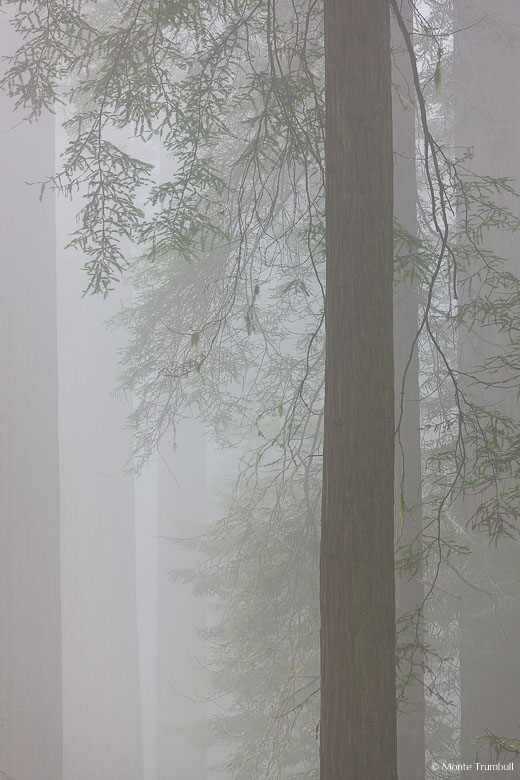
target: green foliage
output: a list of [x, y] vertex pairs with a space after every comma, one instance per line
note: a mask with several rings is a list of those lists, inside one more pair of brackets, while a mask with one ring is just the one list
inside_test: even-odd
[[[70, 141], [63, 155], [63, 168], [52, 183], [67, 195], [79, 190], [85, 201], [72, 243], [88, 256], [89, 291], [107, 291], [126, 266], [123, 247], [125, 240], [140, 245], [148, 258], [171, 252], [193, 263], [208, 247], [231, 246], [239, 275], [247, 269], [247, 252], [261, 237], [277, 240], [268, 233], [281, 203], [293, 213], [292, 223], [308, 243], [307, 251], [315, 256], [320, 242], [323, 126], [322, 51], [320, 40], [320, 8], [308, 0], [299, 0], [281, 14], [270, 3], [230, 2], [163, 3], [159, 0], [142, 0], [124, 4], [52, 0], [42, 7], [6, 0], [15, 9], [14, 24], [24, 34], [24, 44], [11, 59], [3, 84], [19, 103], [28, 107], [31, 119], [58, 101], [75, 107], [74, 115], [65, 122]], [[155, 137], [167, 154], [174, 156], [172, 174], [167, 182], [154, 181], [150, 164], [124, 152], [120, 141], [122, 129], [147, 143]], [[304, 228], [310, 219], [315, 239]], [[145, 204], [145, 213], [134, 205], [140, 200]]]
[[[208, 529], [202, 538], [187, 545], [200, 554], [203, 562], [197, 571], [178, 572], [178, 576], [216, 605], [217, 620], [204, 634], [208, 648], [205, 669], [205, 679], [211, 696], [217, 700], [221, 714], [211, 720], [206, 729], [208, 742], [222, 742], [228, 745], [230, 755], [220, 768], [235, 778], [318, 778], [318, 744], [315, 737], [319, 716], [319, 595], [318, 591], [320, 466], [314, 465], [309, 474], [301, 471], [282, 475], [277, 468], [265, 471], [253, 490], [246, 471], [235, 492], [235, 500], [227, 515]], [[309, 494], [313, 497], [311, 507], [306, 506]]]

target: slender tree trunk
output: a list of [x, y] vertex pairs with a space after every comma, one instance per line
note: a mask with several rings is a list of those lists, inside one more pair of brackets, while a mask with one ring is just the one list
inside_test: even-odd
[[[417, 345], [413, 344], [418, 329], [418, 302], [417, 285], [407, 276], [394, 287], [394, 352], [396, 420], [399, 424], [395, 456], [395, 489], [394, 512], [396, 544], [401, 547], [412, 545], [414, 552], [419, 553], [422, 544], [420, 411], [419, 396], [419, 365]], [[398, 768], [399, 780], [423, 780], [425, 773], [425, 716], [422, 653], [413, 645], [423, 637], [415, 631], [417, 618], [416, 614], [424, 599], [423, 571], [421, 567], [413, 577], [407, 573], [396, 581], [396, 607], [397, 619], [403, 618], [403, 624], [398, 624], [404, 631], [401, 641], [407, 645], [405, 667], [402, 671], [406, 673], [405, 704], [401, 706], [398, 722]], [[401, 226], [413, 237], [417, 231], [417, 193], [416, 184], [414, 87], [409, 55], [398, 24], [394, 21], [392, 28], [393, 68], [394, 202], [394, 215]], [[402, 3], [401, 13], [411, 36], [413, 27], [413, 11], [409, 0]]]
[[[196, 665], [204, 656], [204, 644], [198, 633], [206, 624], [206, 600], [191, 594], [185, 585], [172, 580], [172, 572], [183, 569], [194, 569], [197, 565], [197, 556], [187, 550], [183, 550], [172, 540], [197, 535], [201, 530], [205, 520], [206, 506], [206, 443], [202, 427], [194, 420], [184, 420], [176, 431], [176, 450], [166, 435], [158, 463], [158, 496], [157, 643], [157, 681], [156, 694], [157, 716], [157, 780], [170, 780], [172, 774], [184, 780], [205, 780], [207, 755], [205, 747], [195, 744], [186, 734], [174, 732], [177, 725], [188, 726], [207, 718], [207, 706], [198, 693]], [[159, 156], [160, 175], [163, 182], [169, 181], [174, 173], [172, 159], [162, 150]]]
[[158, 780], [157, 769], [157, 661], [158, 627], [158, 586], [157, 579], [159, 532], [158, 524], [159, 458], [153, 455], [135, 481], [136, 559], [137, 629], [139, 644], [139, 667], [143, 756], [143, 780]]
[[[3, 93], [0, 97], [0, 167], [2, 174], [0, 197], [0, 363], [2, 370], [0, 397], [0, 718], [10, 722], [0, 733], [0, 769], [17, 780], [62, 780], [62, 688], [60, 588], [60, 505], [58, 443], [58, 403], [56, 327], [55, 212], [52, 195], [39, 202], [39, 188], [28, 186], [27, 182], [45, 178], [54, 173], [54, 117], [46, 113], [36, 125], [21, 121], [24, 112], [13, 112], [13, 102]], [[22, 43], [10, 26], [5, 11], [1, 18], [1, 51], [5, 56]]]
[[397, 776], [394, 642], [395, 632], [393, 529], [394, 449], [392, 216], [392, 141], [389, 8], [387, 0], [325, 0], [327, 224], [327, 292], [326, 315], [327, 337], [323, 506], [321, 560], [321, 607], [322, 693], [320, 758], [322, 780], [356, 780], [363, 779], [394, 780]]
[[197, 562], [192, 552], [180, 549], [174, 539], [195, 536], [201, 532], [205, 513], [206, 489], [206, 446], [201, 427], [196, 421], [184, 420], [177, 433], [177, 448], [175, 452], [164, 444], [159, 465], [158, 496], [159, 523], [157, 592], [158, 596], [157, 691], [157, 780], [168, 780], [177, 776], [183, 780], [206, 780], [206, 749], [196, 744], [184, 734], [175, 732], [175, 726], [186, 726], [205, 721], [207, 704], [199, 700], [197, 681], [197, 663], [203, 658], [204, 644], [196, 632], [205, 627], [206, 612], [204, 599], [190, 594], [183, 584], [172, 581], [172, 571], [195, 568]]

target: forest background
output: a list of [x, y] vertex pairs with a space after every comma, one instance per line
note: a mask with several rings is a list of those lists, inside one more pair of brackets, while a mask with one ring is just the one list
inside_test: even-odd
[[[5, 263], [5, 366], [9, 367], [2, 408], [6, 411], [2, 622], [9, 628], [1, 662], [7, 772], [15, 777], [162, 777], [187, 756], [182, 778], [204, 778], [204, 750], [193, 754], [167, 727], [177, 718], [170, 710], [158, 741], [151, 678], [142, 675], [144, 608], [134, 601], [136, 570], [133, 518], [137, 498], [143, 520], [159, 511], [197, 517], [197, 532], [183, 531], [189, 563], [170, 565], [197, 593], [197, 613], [170, 595], [159, 563], [160, 594], [149, 585], [150, 569], [138, 568], [148, 607], [156, 597], [161, 605], [144, 633], [159, 678], [179, 649], [178, 633], [198, 622], [201, 679], [190, 697], [214, 703], [195, 733], [201, 745], [220, 744], [220, 766], [227, 778], [314, 778], [319, 776], [320, 645], [319, 558], [323, 440], [325, 215], [323, 9], [317, 2], [271, 3], [89, 3], [3, 4], [26, 42], [9, 63], [4, 85], [38, 124], [30, 141], [7, 141], [4, 163], [12, 187], [4, 189], [6, 257], [25, 256], [25, 262]], [[512, 756], [518, 751], [518, 396], [517, 123], [517, 11], [515, 3], [450, 2], [393, 5], [394, 239], [394, 326], [396, 422], [395, 499], [400, 779], [453, 776], [443, 763]], [[176, 478], [190, 459], [169, 453], [183, 419], [197, 418], [225, 472], [217, 515], [202, 529], [202, 497], [183, 507], [159, 464], [147, 488], [134, 490], [128, 475], [107, 492], [76, 476], [99, 461], [99, 472], [142, 468], [159, 448]], [[73, 200], [69, 209], [80, 216], [67, 258], [58, 269], [58, 316], [54, 224], [71, 224], [45, 184], [42, 206], [32, 205], [23, 255], [12, 229], [25, 180], [36, 180], [43, 156], [51, 184]], [[112, 349], [122, 343], [120, 388], [134, 407], [100, 410], [98, 399], [116, 386]], [[94, 323], [111, 317], [116, 336], [66, 328], [88, 305]], [[186, 447], [201, 486], [204, 470], [200, 430]], [[108, 303], [79, 295], [117, 290], [123, 275], [125, 293], [109, 292]], [[172, 701], [179, 694], [163, 682], [154, 696]], [[96, 582], [96, 559], [105, 548], [105, 578]], [[160, 655], [150, 633], [159, 628], [167, 633]], [[92, 749], [109, 722], [110, 746]], [[153, 769], [142, 770], [144, 743]], [[128, 412], [133, 436], [120, 432]], [[76, 259], [87, 274], [69, 271]]]

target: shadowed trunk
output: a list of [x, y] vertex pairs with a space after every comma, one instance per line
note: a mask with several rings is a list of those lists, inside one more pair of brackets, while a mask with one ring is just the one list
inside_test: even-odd
[[[416, 284], [410, 278], [398, 279], [394, 291], [394, 357], [396, 424], [400, 424], [396, 441], [394, 514], [396, 543], [398, 547], [412, 546], [414, 553], [420, 554], [421, 543], [421, 459], [418, 349], [413, 343], [418, 327], [418, 297]], [[398, 780], [423, 780], [425, 773], [425, 717], [422, 655], [414, 646], [421, 635], [416, 636], [417, 612], [425, 598], [421, 567], [413, 577], [407, 571], [396, 581], [396, 609], [398, 625], [404, 631], [399, 641], [406, 646], [406, 659], [403, 671], [408, 677], [404, 692], [405, 703], [400, 708], [398, 723]], [[400, 226], [413, 236], [417, 234], [417, 203], [415, 145], [415, 97], [410, 59], [402, 34], [395, 20], [392, 26], [393, 69], [394, 215]], [[413, 28], [413, 13], [410, 3], [403, 3], [401, 12], [410, 35]]]
[[323, 504], [321, 558], [321, 609], [322, 693], [320, 733], [321, 780], [357, 780], [361, 778], [396, 779], [396, 747], [394, 558], [393, 554], [394, 416], [392, 324], [393, 275], [392, 270], [392, 141], [389, 8], [386, 0], [369, 3], [363, 0], [325, 2], [327, 222], [327, 292], [326, 315], [327, 338]]

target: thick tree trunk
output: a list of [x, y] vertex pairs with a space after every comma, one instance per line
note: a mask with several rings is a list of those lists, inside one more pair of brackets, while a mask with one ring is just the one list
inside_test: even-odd
[[358, 780], [362, 778], [393, 780], [397, 777], [394, 643], [395, 631], [393, 532], [394, 430], [392, 272], [392, 143], [389, 6], [386, 0], [325, 0], [327, 223], [327, 292], [326, 315], [327, 338], [323, 506], [321, 560], [321, 601], [322, 693], [320, 758], [322, 780]]
[[[409, 277], [398, 282], [394, 289], [394, 351], [396, 419], [399, 423], [395, 456], [395, 489], [394, 512], [396, 544], [403, 547], [410, 545], [418, 555], [422, 544], [420, 411], [419, 396], [419, 363], [417, 346], [413, 343], [418, 329], [418, 301], [417, 286]], [[412, 647], [421, 636], [416, 636], [417, 611], [425, 598], [421, 567], [413, 577], [406, 573], [396, 581], [396, 610], [399, 628], [403, 631], [401, 642], [410, 646], [406, 651], [406, 687], [403, 693], [406, 701], [400, 708], [398, 723], [398, 780], [423, 780], [425, 773], [425, 716], [422, 653]], [[394, 21], [392, 28], [393, 69], [394, 215], [401, 226], [413, 237], [417, 231], [417, 191], [416, 184], [414, 87], [409, 54], [398, 24]], [[402, 3], [401, 13], [411, 36], [413, 27], [413, 12], [410, 1]]]

